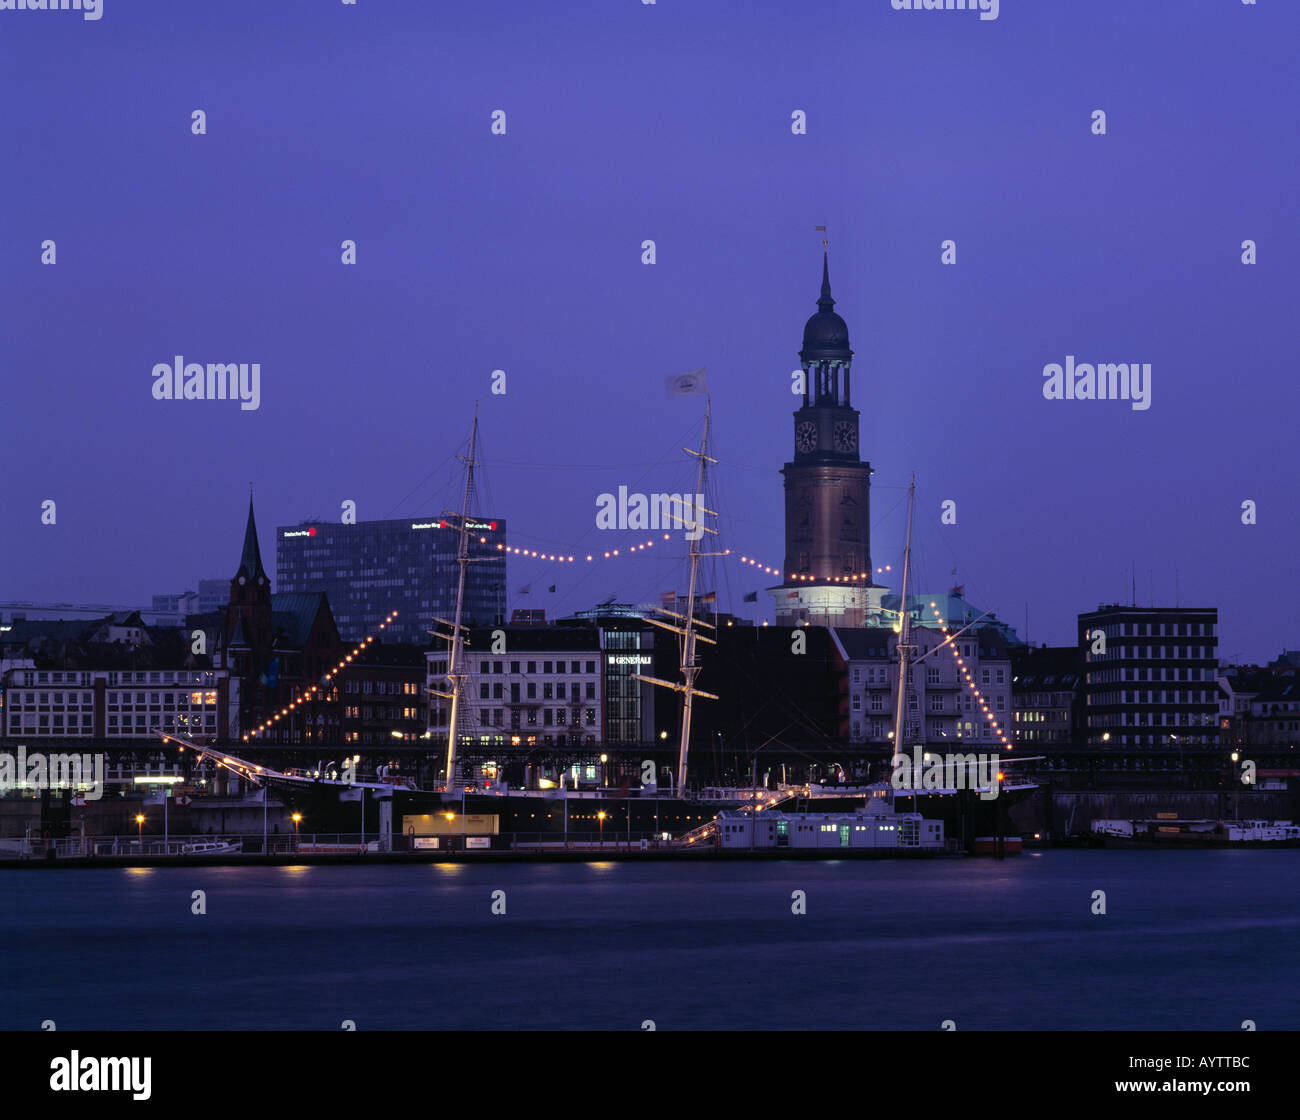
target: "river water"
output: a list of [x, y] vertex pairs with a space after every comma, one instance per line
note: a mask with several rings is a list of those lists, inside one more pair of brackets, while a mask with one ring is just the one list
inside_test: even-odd
[[[0, 1029], [34, 1029], [52, 1019], [59, 1029], [339, 1029], [350, 1020], [358, 1029], [640, 1029], [648, 1019], [659, 1029], [938, 1029], [948, 1019], [960, 1030], [1160, 1029], [1237, 1031], [1249, 1019], [1261, 1030], [1300, 1029], [1300, 851], [1044, 851], [1003, 860], [534, 864], [41, 870], [0, 872]], [[1105, 915], [1094, 914], [1094, 891], [1105, 891]], [[205, 915], [192, 913], [197, 890], [205, 892]], [[803, 892], [805, 914], [795, 914], [794, 892]]]

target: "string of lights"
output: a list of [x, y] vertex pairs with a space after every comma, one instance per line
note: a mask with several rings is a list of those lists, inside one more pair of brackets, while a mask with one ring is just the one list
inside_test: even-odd
[[946, 622], [941, 615], [935, 602], [930, 602], [930, 607], [945, 638], [949, 642], [948, 647], [954, 658], [965, 683], [979, 703], [981, 712], [993, 727], [995, 735], [1008, 751], [1013, 749], [1004, 731], [989, 709], [987, 701], [978, 688], [957, 648], [957, 644], [953, 641]]
[[[272, 728], [282, 718], [297, 710], [301, 706], [320, 698], [315, 694], [328, 690], [320, 685], [313, 685], [308, 691], [252, 730], [242, 736], [243, 741], [247, 742]], [[334, 676], [341, 671], [376, 640], [376, 635], [369, 635], [328, 672], [324, 674], [322, 684], [326, 686], [332, 681]], [[394, 609], [378, 627], [378, 631], [383, 631], [400, 613]]]
[[[509, 555], [555, 563], [594, 563], [606, 560], [625, 559], [654, 547], [655, 540], [648, 540], [620, 549], [612, 549], [597, 553], [575, 554], [554, 553], [498, 544], [497, 549]], [[856, 583], [871, 579], [871, 572], [862, 572], [849, 575], [820, 577], [798, 573], [790, 573], [787, 578], [795, 582], [824, 583]], [[739, 555], [738, 562], [744, 565], [754, 567], [765, 574], [780, 578], [782, 574], [780, 569], [748, 555]], [[876, 574], [883, 574], [892, 571], [892, 564], [876, 568]], [[735, 550], [725, 548], [720, 554], [725, 557], [732, 557]], [[670, 534], [663, 534], [663, 540], [670, 540]], [[485, 542], [486, 538], [480, 538], [480, 542]]]

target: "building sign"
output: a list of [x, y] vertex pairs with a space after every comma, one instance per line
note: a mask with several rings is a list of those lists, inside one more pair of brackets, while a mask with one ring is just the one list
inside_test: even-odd
[[[450, 527], [445, 519], [435, 522], [411, 523], [411, 530], [434, 529], [442, 529]], [[498, 528], [496, 521], [486, 522], [467, 521], [465, 524], [468, 529], [481, 531], [486, 530], [494, 531]]]
[[316, 533], [315, 527], [303, 530], [284, 531], [283, 538], [308, 537], [314, 537]]
[[621, 654], [617, 655], [607, 655], [607, 665], [620, 665], [647, 666], [652, 664], [652, 656], [647, 654]]
[[465, 838], [465, 845], [467, 849], [483, 849], [490, 848], [490, 837], [480, 837], [470, 836]]

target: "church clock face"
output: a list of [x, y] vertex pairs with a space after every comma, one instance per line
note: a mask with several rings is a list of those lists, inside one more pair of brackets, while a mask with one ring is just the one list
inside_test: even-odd
[[796, 426], [795, 437], [796, 449], [800, 452], [812, 452], [817, 446], [817, 427], [812, 421], [803, 421]]
[[855, 450], [857, 445], [857, 435], [852, 421], [838, 421], [834, 428], [834, 438], [836, 450], [850, 452]]

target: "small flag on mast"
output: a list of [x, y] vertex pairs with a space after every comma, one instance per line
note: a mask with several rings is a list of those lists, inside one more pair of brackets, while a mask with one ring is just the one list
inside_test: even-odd
[[748, 594], [743, 597], [743, 602], [750, 602], [757, 603], [757, 590]]
[[705, 366], [698, 369], [666, 378], [667, 395], [671, 397], [682, 395], [706, 395], [708, 391]]

